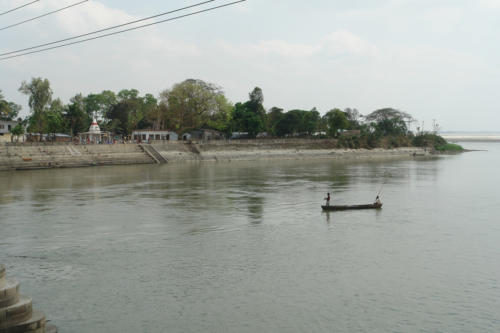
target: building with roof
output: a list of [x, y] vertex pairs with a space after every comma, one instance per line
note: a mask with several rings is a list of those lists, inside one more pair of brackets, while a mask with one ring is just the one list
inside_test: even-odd
[[134, 130], [132, 133], [132, 139], [137, 142], [163, 141], [178, 141], [178, 134], [174, 132], [166, 130]]
[[16, 121], [8, 121], [0, 120], [0, 142], [10, 142], [11, 140], [11, 135], [10, 131], [19, 123]]

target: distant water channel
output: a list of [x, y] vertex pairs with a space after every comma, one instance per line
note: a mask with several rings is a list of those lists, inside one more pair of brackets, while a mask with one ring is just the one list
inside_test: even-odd
[[[500, 143], [465, 143], [465, 147], [489, 150], [449, 156], [385, 161], [272, 161], [182, 165], [105, 167], [0, 173], [0, 262], [7, 266], [9, 275], [21, 281], [21, 292], [33, 298], [35, 308], [42, 310], [62, 332], [457, 332], [497, 332], [500, 326], [500, 192]], [[328, 190], [336, 203], [370, 203], [382, 186], [384, 209], [323, 214], [319, 206]]]

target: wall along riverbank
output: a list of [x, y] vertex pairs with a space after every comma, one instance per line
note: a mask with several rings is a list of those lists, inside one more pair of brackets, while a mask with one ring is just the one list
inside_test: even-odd
[[[426, 149], [412, 147], [389, 149], [336, 149], [334, 140], [317, 140], [297, 139], [295, 140], [251, 140], [192, 142], [154, 142], [150, 146], [169, 163], [235, 161], [241, 161], [267, 159], [342, 159], [346, 158], [363, 159], [391, 158], [404, 156], [427, 155]], [[0, 171], [94, 166], [103, 165], [128, 165], [157, 163], [156, 159], [141, 144], [84, 145], [62, 144], [34, 144], [6, 144], [0, 145]]]

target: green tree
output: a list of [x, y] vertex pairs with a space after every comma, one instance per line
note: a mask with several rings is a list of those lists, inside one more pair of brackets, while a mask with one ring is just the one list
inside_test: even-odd
[[303, 116], [302, 110], [291, 110], [286, 112], [276, 125], [275, 128], [277, 136], [282, 137], [290, 135], [300, 134], [299, 133]]
[[232, 112], [233, 124], [233, 131], [238, 131], [247, 132], [249, 136], [254, 138], [264, 127], [261, 117], [250, 109], [247, 103], [237, 103], [234, 107]]
[[18, 115], [20, 110], [21, 110], [21, 106], [16, 104], [12, 102], [7, 102], [9, 101], [5, 100], [1, 90], [0, 91], [0, 120], [11, 121], [15, 119]]
[[303, 133], [310, 135], [317, 131], [319, 123], [321, 117], [319, 112], [314, 108], [310, 111], [304, 111], [302, 115], [302, 124], [300, 128], [300, 132]]
[[377, 133], [383, 136], [392, 135], [406, 135], [408, 130], [407, 124], [411, 123], [414, 119], [410, 114], [391, 108], [384, 108], [375, 111], [366, 116], [365, 120], [369, 121], [375, 129]]
[[84, 98], [85, 110], [89, 118], [93, 118], [95, 114], [98, 118], [105, 119], [106, 115], [110, 108], [118, 102], [118, 98], [115, 93], [109, 90], [105, 90], [98, 94], [90, 94]]
[[171, 123], [172, 129], [182, 132], [189, 129], [198, 129], [207, 127], [221, 130], [228, 129], [230, 122], [230, 113], [232, 106], [227, 100], [221, 88], [211, 83], [200, 80], [189, 79], [174, 85], [172, 89], [163, 91], [160, 95], [161, 104], [166, 111]]
[[139, 96], [139, 92], [135, 89], [123, 90], [117, 94], [117, 103], [112, 105], [106, 113], [106, 118], [108, 121], [106, 128], [117, 133], [128, 136], [136, 129], [150, 128], [153, 126], [152, 117], [158, 107], [156, 98], [150, 94], [147, 94], [143, 97]]
[[327, 126], [327, 131], [329, 136], [336, 137], [338, 136], [338, 131], [341, 129], [347, 129], [349, 126], [349, 122], [347, 118], [345, 113], [338, 109], [334, 109], [327, 112], [324, 116], [325, 121]]
[[272, 107], [269, 111], [266, 118], [266, 128], [267, 132], [274, 136], [277, 136], [276, 130], [276, 126], [277, 124], [282, 118], [284, 116], [283, 109], [276, 107]]
[[36, 132], [40, 133], [40, 139], [46, 128], [45, 120], [46, 120], [45, 114], [49, 109], [50, 104], [52, 100], [52, 91], [50, 87], [50, 83], [47, 79], [37, 78], [32, 78], [31, 82], [23, 81], [19, 90], [21, 92], [29, 97], [28, 104], [31, 110], [29, 132]]
[[25, 132], [24, 126], [20, 123], [17, 124], [17, 125], [10, 130], [11, 136], [11, 142], [15, 141], [14, 140], [14, 135], [16, 138], [16, 142], [20, 141], [19, 140], [19, 137], [23, 135]]
[[238, 107], [234, 106], [232, 114], [233, 122], [233, 130], [245, 132], [248, 132], [250, 137], [256, 137], [257, 134], [265, 129], [266, 121], [266, 112], [263, 105], [264, 97], [261, 88], [255, 87], [249, 94], [249, 100], [243, 104], [240, 102]]
[[156, 130], [165, 129], [161, 127], [164, 120], [161, 114], [161, 110], [158, 105], [158, 100], [151, 94], [146, 94], [142, 99], [142, 109], [143, 117], [139, 124], [138, 123], [138, 128], [147, 128]]
[[86, 132], [88, 130], [91, 120], [88, 113], [86, 111], [86, 99], [80, 93], [70, 99], [70, 103], [66, 107], [63, 116], [65, 122], [66, 132], [70, 134], [72, 137], [82, 132]]
[[60, 99], [52, 100], [49, 110], [46, 111], [44, 115], [45, 119], [47, 133], [51, 134], [53, 139], [55, 139], [55, 134], [64, 131], [64, 119], [63, 112], [64, 108], [63, 104]]

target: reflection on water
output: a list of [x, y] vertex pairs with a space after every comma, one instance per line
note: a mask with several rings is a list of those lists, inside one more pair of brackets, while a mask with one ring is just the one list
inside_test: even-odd
[[[500, 251], [496, 209], [500, 204], [495, 185], [499, 183], [497, 146], [491, 145], [489, 151], [436, 158], [382, 161], [269, 161], [236, 163], [134, 166], [31, 171], [0, 174], [0, 262], [7, 264], [9, 273], [22, 280], [24, 293], [33, 297], [35, 301], [64, 332], [175, 332], [198, 331], [227, 332], [330, 332], [334, 326], [336, 331], [488, 331], [498, 326], [500, 318], [495, 310], [500, 294], [498, 286]], [[333, 204], [352, 204], [372, 202], [379, 190], [385, 207], [381, 210], [322, 212], [320, 207], [326, 192], [332, 192]]]

